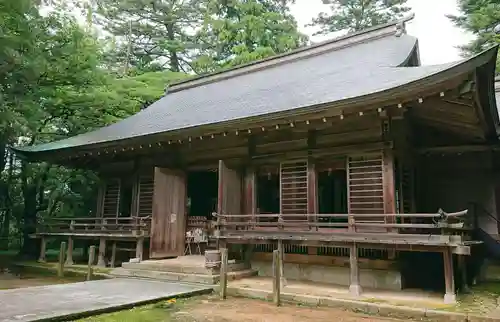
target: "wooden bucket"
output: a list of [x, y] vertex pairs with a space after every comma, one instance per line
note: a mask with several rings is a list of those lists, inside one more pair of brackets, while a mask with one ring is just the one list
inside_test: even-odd
[[217, 250], [206, 250], [205, 253], [205, 267], [208, 268], [218, 268], [220, 267], [221, 259], [221, 255], [219, 251]]

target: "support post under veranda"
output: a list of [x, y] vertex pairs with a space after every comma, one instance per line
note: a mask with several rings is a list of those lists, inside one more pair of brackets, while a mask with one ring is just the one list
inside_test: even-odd
[[358, 251], [358, 246], [354, 243], [350, 246], [349, 254], [350, 260], [350, 282], [349, 291], [351, 295], [358, 296], [360, 295], [362, 290], [361, 289], [359, 275]]
[[226, 248], [221, 248], [220, 250], [221, 256], [220, 277], [219, 276], [220, 284], [220, 298], [222, 299], [226, 299], [227, 295], [227, 284], [228, 262], [228, 249]]
[[452, 304], [456, 303], [455, 283], [454, 278], [454, 274], [453, 259], [452, 252], [450, 247], [446, 247], [443, 252], [444, 271], [445, 285], [445, 291], [444, 300], [445, 304]]

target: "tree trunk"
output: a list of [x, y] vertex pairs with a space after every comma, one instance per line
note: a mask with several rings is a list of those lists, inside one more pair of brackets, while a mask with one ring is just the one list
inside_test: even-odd
[[[167, 51], [169, 51], [170, 59], [170, 70], [174, 72], [179, 72], [180, 70], [180, 63], [177, 50], [176, 48], [172, 48]], [[167, 37], [171, 42], [175, 41], [174, 23], [170, 22], [169, 21], [166, 25], [167, 33]]]

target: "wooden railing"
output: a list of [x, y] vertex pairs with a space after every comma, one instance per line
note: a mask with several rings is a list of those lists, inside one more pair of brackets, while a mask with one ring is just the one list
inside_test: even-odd
[[76, 234], [113, 234], [137, 236], [149, 236], [151, 225], [151, 217], [120, 217], [116, 218], [52, 218], [39, 224], [37, 228], [37, 233], [48, 233], [55, 234], [59, 233]]
[[[425, 233], [438, 231], [438, 234], [453, 234], [449, 231], [466, 229], [463, 219], [468, 210], [452, 213], [447, 213], [441, 210], [436, 213], [404, 214], [284, 214], [275, 214], [217, 215], [217, 228], [222, 235], [227, 231], [237, 232], [252, 231], [271, 231], [312, 232], [325, 233], [338, 231], [384, 233], [391, 232], [395, 233], [416, 232]], [[415, 219], [420, 219], [428, 223], [408, 223]]]

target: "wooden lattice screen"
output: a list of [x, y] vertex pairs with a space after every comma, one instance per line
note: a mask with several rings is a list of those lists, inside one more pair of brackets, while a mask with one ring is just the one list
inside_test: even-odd
[[151, 216], [153, 212], [153, 205], [154, 183], [154, 177], [151, 173], [150, 175], [140, 175], [138, 179], [138, 194], [137, 192], [138, 199], [137, 206], [138, 204], [137, 215], [141, 217]]
[[[308, 161], [291, 161], [289, 162], [282, 162], [280, 165], [280, 205], [281, 213], [286, 221], [304, 221], [304, 225], [307, 220], [308, 206]], [[285, 253], [307, 254], [308, 252], [307, 246], [289, 244], [284, 247]], [[286, 214], [304, 214], [304, 217], [298, 217], [286, 218]]]
[[[348, 178], [348, 201], [349, 213], [356, 214], [381, 214], [381, 218], [369, 218], [361, 220], [356, 219], [356, 223], [369, 222], [375, 222], [384, 223], [385, 221], [383, 216], [384, 212], [384, 196], [383, 173], [383, 157], [381, 153], [379, 154], [372, 154], [360, 156], [352, 156], [348, 158], [347, 174]], [[373, 231], [374, 229], [368, 229], [364, 228], [357, 230], [368, 231]]]
[[105, 183], [104, 190], [104, 196], [102, 206], [102, 217], [118, 217], [120, 199], [121, 185], [121, 179], [110, 179]]
[[[295, 162], [282, 162], [280, 165], [280, 169], [281, 213], [284, 214], [302, 214], [306, 215], [308, 211], [307, 205], [308, 189], [308, 165], [307, 161], [297, 161]], [[304, 216], [304, 220], [306, 220], [308, 216]]]

